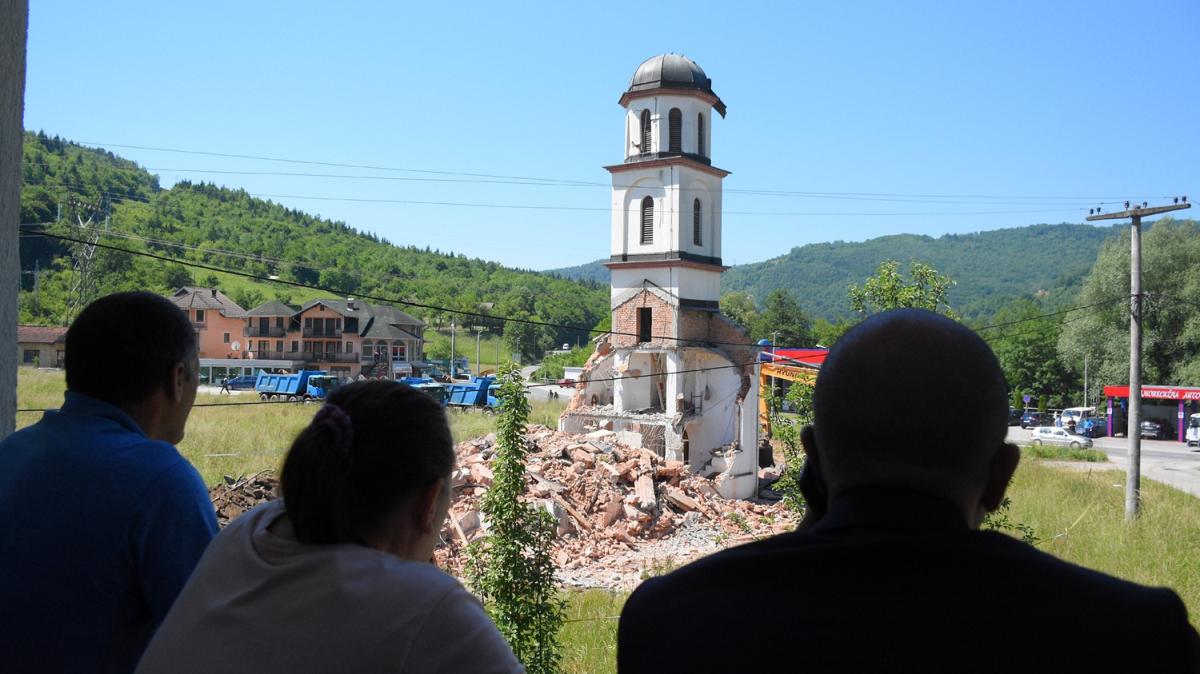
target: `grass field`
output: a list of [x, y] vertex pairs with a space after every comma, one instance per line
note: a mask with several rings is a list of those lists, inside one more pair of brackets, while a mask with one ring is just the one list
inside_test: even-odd
[[[1131, 526], [1124, 523], [1124, 473], [1100, 462], [1085, 471], [1067, 471], [1040, 462], [1034, 452], [1027, 450], [1010, 490], [1012, 519], [1032, 526], [1041, 540], [1039, 547], [1055, 556], [1143, 584], [1171, 587], [1185, 600], [1194, 625], [1200, 627], [1200, 507], [1200, 500], [1155, 482], [1143, 479], [1143, 517]], [[309, 421], [317, 406], [278, 404], [225, 408], [194, 408], [180, 451], [197, 466], [207, 483], [215, 483], [225, 474], [236, 475], [278, 467], [292, 436]], [[615, 672], [616, 617], [626, 597], [601, 591], [568, 592], [568, 622], [562, 634], [565, 653], [563, 672]], [[18, 407], [56, 407], [61, 404], [64, 382], [60, 373], [20, 369]], [[494, 431], [494, 419], [479, 414], [453, 413], [449, 416], [456, 441]], [[534, 403], [533, 422], [553, 426], [564, 403]], [[1071, 457], [1069, 452], [1044, 452], [1049, 459], [1096, 460], [1095, 453]], [[197, 402], [252, 401], [253, 397], [203, 396]], [[41, 414], [20, 413], [17, 427], [33, 424]]]

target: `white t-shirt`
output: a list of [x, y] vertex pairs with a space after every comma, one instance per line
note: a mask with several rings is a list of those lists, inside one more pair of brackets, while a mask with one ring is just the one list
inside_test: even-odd
[[305, 672], [524, 672], [510, 648], [475, 598], [455, 579], [430, 564], [406, 561], [378, 550], [354, 544], [308, 546], [296, 541], [280, 500], [251, 509], [226, 527], [210, 545], [142, 658], [136, 672], [177, 674], [251, 671], [263, 674]]

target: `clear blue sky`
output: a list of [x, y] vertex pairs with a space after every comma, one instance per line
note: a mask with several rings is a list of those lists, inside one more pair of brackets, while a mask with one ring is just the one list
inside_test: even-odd
[[[290, 164], [121, 148], [125, 144], [423, 170], [610, 183], [601, 166], [621, 161], [623, 112], [616, 102], [639, 62], [662, 51], [685, 53], [703, 66], [730, 110], [713, 128], [713, 163], [732, 172], [725, 189], [956, 196], [945, 198], [889, 197], [896, 201], [726, 192], [723, 251], [727, 264], [762, 260], [808, 242], [866, 239], [901, 232], [938, 234], [1082, 220], [1092, 202], [1185, 194], [1200, 201], [1199, 2], [1083, 2], [608, 3], [116, 2], [31, 2], [25, 126], [82, 142], [99, 143], [158, 172], [167, 187], [179, 179], [206, 180], [260, 194], [293, 195], [275, 200], [377, 233], [395, 242], [450, 250], [526, 268], [547, 269], [607, 257], [610, 221], [608, 187], [185, 173], [177, 169], [370, 175], [391, 178], [464, 178], [444, 175]], [[556, 207], [542, 210], [320, 200], [300, 196]]]

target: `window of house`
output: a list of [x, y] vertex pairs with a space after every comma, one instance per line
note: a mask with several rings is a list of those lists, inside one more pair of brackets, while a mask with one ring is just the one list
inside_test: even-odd
[[697, 126], [698, 131], [697, 140], [697, 153], [702, 156], [705, 156], [705, 139], [704, 118], [703, 113], [698, 113]]
[[196, 309], [196, 322], [204, 322], [205, 318], [205, 311], [202, 309]]
[[669, 151], [675, 153], [681, 153], [682, 123], [682, 116], [681, 111], [677, 108], [672, 108], [669, 113]]
[[295, 353], [295, 352], [299, 352], [299, 342], [294, 340], [291, 343], [291, 351]]
[[224, 333], [223, 334], [223, 343], [227, 343], [226, 344], [230, 343], [230, 333], [226, 332]]
[[281, 330], [284, 326], [284, 317], [275, 317], [275, 327]]
[[269, 345], [268, 341], [263, 340], [258, 343], [260, 352], [264, 352], [268, 351]]
[[345, 352], [348, 353], [353, 353], [354, 349], [353, 348], [353, 343], [349, 341], [345, 342]]
[[640, 130], [641, 141], [640, 146], [640, 152], [645, 155], [651, 151], [651, 115], [649, 109], [642, 111], [641, 115]]
[[641, 244], [649, 244], [653, 243], [653, 213], [654, 203], [652, 197], [647, 196], [642, 200], [641, 213]]
[[651, 342], [652, 308], [647, 307], [637, 308], [637, 339], [638, 343]]
[[395, 361], [406, 361], [406, 346], [403, 344], [396, 344], [392, 346], [392, 359]]
[[284, 351], [284, 341], [282, 340], [277, 340], [275, 350], [281, 353]]
[[698, 198], [694, 199], [693, 210], [693, 240], [695, 246], [702, 246], [702, 207], [701, 202]]
[[38, 360], [38, 356], [39, 352], [35, 349], [24, 349], [23, 352], [23, 363], [28, 364], [32, 364]]

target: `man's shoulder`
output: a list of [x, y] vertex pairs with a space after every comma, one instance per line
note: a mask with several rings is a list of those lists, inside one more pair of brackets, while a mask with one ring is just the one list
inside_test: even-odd
[[864, 574], [920, 584], [927, 592], [936, 593], [939, 587], [958, 587], [986, 582], [1014, 582], [1013, 593], [1035, 596], [1047, 592], [1058, 598], [1087, 597], [1089, 604], [1120, 606], [1158, 606], [1179, 602], [1171, 590], [1147, 587], [1059, 559], [1009, 536], [992, 532], [965, 531], [943, 535], [879, 538], [867, 537], [837, 537], [797, 532], [783, 534], [706, 556], [661, 577], [643, 583], [629, 600], [635, 606], [644, 601], [656, 605], [659, 598], [684, 596], [696, 591], [712, 598], [721, 593], [756, 592], [759, 587], [770, 586], [789, 592], [807, 589], [799, 578], [818, 578], [829, 584], [844, 582], [862, 586]]

